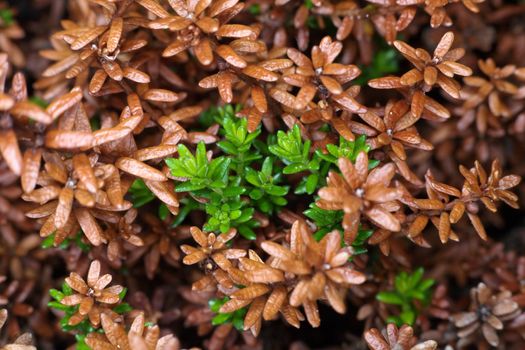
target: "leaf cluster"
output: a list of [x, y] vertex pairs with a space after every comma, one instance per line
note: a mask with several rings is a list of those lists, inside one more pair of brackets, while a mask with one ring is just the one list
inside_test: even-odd
[[[170, 169], [173, 176], [179, 180], [174, 191], [189, 193], [192, 198], [198, 198], [191, 208], [201, 207], [208, 215], [204, 230], [226, 232], [231, 228], [236, 228], [242, 236], [252, 240], [256, 238], [253, 230], [259, 223], [252, 218], [256, 209], [265, 214], [271, 214], [288, 203], [284, 197], [288, 192], [288, 186], [281, 186], [282, 174], [275, 166], [275, 159], [271, 157], [264, 157], [260, 149], [265, 147], [256, 141], [261, 132], [259, 128], [253, 132], [248, 132], [246, 119], [235, 118], [235, 109], [230, 105], [221, 108], [215, 109], [213, 119], [221, 126], [220, 133], [223, 139], [217, 143], [218, 148], [222, 151], [221, 155], [212, 157], [212, 151], [207, 151], [204, 142], [199, 143], [193, 153], [186, 145], [178, 145], [178, 158], [172, 158], [166, 159], [166, 163]], [[183, 208], [176, 219], [188, 213]], [[206, 118], [210, 118], [208, 110]]]
[[424, 269], [421, 267], [410, 274], [403, 271], [396, 276], [394, 282], [394, 290], [388, 291], [381, 291], [376, 296], [377, 300], [387, 304], [396, 305], [401, 308], [399, 315], [390, 316], [386, 321], [390, 323], [394, 323], [400, 327], [404, 324], [413, 325], [419, 312], [420, 306], [427, 306], [430, 301], [432, 293], [432, 287], [435, 282], [433, 279], [423, 279]]
[[[202, 141], [193, 150], [182, 144], [178, 146], [178, 157], [166, 159], [166, 163], [177, 182], [175, 188], [176, 192], [189, 194], [186, 204], [175, 219], [175, 226], [182, 222], [190, 210], [199, 209], [206, 212], [207, 218], [204, 230], [224, 233], [235, 227], [243, 237], [252, 240], [257, 238], [253, 230], [258, 224], [253, 217], [256, 210], [267, 215], [272, 215], [288, 204], [287, 196], [291, 186], [286, 183], [286, 175], [306, 173], [295, 187], [294, 193], [312, 195], [323, 185], [329, 170], [337, 168], [337, 159], [344, 156], [354, 162], [359, 152], [367, 152], [371, 149], [366, 143], [365, 136], [360, 136], [354, 142], [341, 138], [338, 145], [328, 145], [326, 150], [312, 150], [311, 140], [303, 140], [298, 124], [287, 132], [281, 131], [262, 140], [260, 127], [253, 132], [248, 132], [247, 119], [235, 117], [240, 106], [226, 105], [222, 107], [209, 109], [201, 115], [201, 124], [208, 126], [214, 122], [220, 125], [221, 140], [217, 144], [219, 153], [207, 148]], [[131, 189], [134, 205], [150, 201], [153, 194], [140, 181], [133, 184]], [[327, 219], [323, 223], [319, 223], [319, 236], [334, 229], [329, 223], [341, 222], [341, 213], [328, 213]], [[366, 251], [361, 245], [370, 235], [363, 233], [356, 244], [356, 251]], [[369, 166], [374, 167], [379, 162], [371, 161]]]
[[[84, 252], [88, 252], [91, 248], [91, 246], [83, 241], [84, 233], [80, 229], [74, 236], [65, 238], [57, 247], [63, 250], [69, 248], [73, 244], [80, 248]], [[56, 234], [52, 232], [52, 234], [43, 239], [40, 246], [44, 249], [47, 249], [55, 247], [54, 243]]]
[[[95, 328], [90, 322], [88, 318], [75, 325], [70, 325], [69, 320], [74, 314], [78, 312], [80, 305], [69, 306], [61, 303], [61, 300], [65, 297], [73, 294], [74, 292], [72, 288], [65, 282], [62, 285], [61, 290], [53, 289], [48, 290], [53, 301], [48, 302], [47, 307], [63, 312], [63, 316], [59, 322], [62, 331], [74, 334], [76, 341], [76, 350], [88, 350], [91, 348], [84, 342], [88, 334], [95, 332], [103, 333], [102, 328]], [[128, 303], [121, 302], [111, 309], [118, 314], [123, 314], [128, 313], [133, 310]], [[119, 295], [120, 300], [122, 301], [127, 293], [127, 289], [125, 287]]]
[[[302, 179], [295, 189], [294, 193], [299, 194], [313, 194], [316, 190], [324, 185], [324, 180], [329, 170], [337, 164], [337, 159], [341, 157], [345, 157], [355, 162], [357, 155], [361, 152], [369, 153], [370, 146], [366, 144], [366, 137], [362, 135], [358, 137], [353, 141], [349, 141], [341, 137], [338, 145], [332, 144], [327, 145], [326, 152], [318, 149], [311, 153], [311, 141], [302, 139], [300, 130], [297, 124], [290, 131], [286, 132], [282, 131], [278, 131], [275, 143], [269, 146], [268, 150], [282, 161], [285, 165], [283, 170], [283, 174], [293, 174], [305, 172], [310, 174]], [[369, 164], [370, 168], [376, 167], [379, 161], [375, 160], [371, 160]]]
[[244, 318], [247, 312], [246, 308], [241, 308], [232, 312], [226, 313], [220, 313], [219, 310], [224, 304], [230, 300], [229, 296], [228, 297], [220, 298], [210, 299], [208, 303], [210, 310], [216, 314], [211, 321], [214, 326], [218, 325], [231, 323], [238, 331], [243, 331], [244, 327]]
[[134, 208], [138, 208], [142, 207], [151, 202], [155, 201], [158, 206], [157, 212], [158, 216], [161, 220], [165, 220], [170, 213], [168, 208], [165, 204], [160, 202], [157, 198], [146, 185], [142, 179], [135, 179], [134, 181], [128, 190], [131, 198], [130, 198]]
[[[311, 203], [308, 209], [304, 211], [305, 216], [312, 220], [317, 228], [314, 238], [319, 241], [328, 233], [334, 230], [338, 231], [343, 238], [344, 231], [341, 224], [343, 219], [344, 214], [342, 210], [325, 210], [318, 207], [315, 203]], [[367, 239], [371, 237], [373, 233], [373, 230], [360, 228], [354, 241], [351, 245], [353, 249], [353, 256], [366, 253], [367, 249], [365, 245]]]

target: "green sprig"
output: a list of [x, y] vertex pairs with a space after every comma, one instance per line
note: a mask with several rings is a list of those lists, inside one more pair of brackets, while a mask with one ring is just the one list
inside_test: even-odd
[[411, 274], [403, 271], [395, 277], [394, 286], [394, 290], [380, 292], [376, 295], [376, 299], [384, 303], [398, 306], [400, 309], [399, 315], [393, 315], [388, 317], [387, 322], [394, 323], [400, 327], [404, 324], [413, 325], [420, 310], [419, 303], [424, 307], [430, 303], [432, 292], [432, 287], [435, 282], [433, 279], [423, 279], [424, 269], [421, 267]]

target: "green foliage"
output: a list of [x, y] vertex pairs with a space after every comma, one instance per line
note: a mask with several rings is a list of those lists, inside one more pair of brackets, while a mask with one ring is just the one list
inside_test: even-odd
[[167, 206], [163, 203], [162, 202], [159, 206], [158, 211], [158, 216], [161, 220], [165, 220], [168, 216], [170, 212]]
[[261, 13], [261, 9], [259, 4], [253, 4], [248, 7], [248, 11], [251, 12], [249, 13], [255, 16], [260, 14]]
[[180, 225], [185, 219], [190, 212], [194, 210], [198, 210], [200, 207], [200, 203], [199, 203], [192, 198], [190, 197], [186, 197], [180, 200], [180, 204], [181, 204], [179, 212], [172, 223], [172, 227], [176, 227]]
[[277, 134], [277, 143], [269, 146], [268, 148], [270, 152], [280, 158], [287, 166], [283, 169], [283, 174], [292, 174], [301, 172], [307, 170], [319, 170], [319, 163], [315, 161], [310, 161], [310, 155], [309, 153], [311, 145], [311, 141], [307, 141], [303, 142], [298, 125], [294, 125], [293, 129], [287, 132], [279, 130]]
[[308, 210], [304, 211], [305, 216], [312, 220], [316, 226], [317, 230], [314, 236], [316, 240], [320, 240], [328, 233], [334, 230], [338, 230], [343, 233], [343, 230], [341, 224], [344, 214], [342, 210], [325, 210], [318, 207], [315, 203], [311, 203]]
[[[234, 175], [234, 170], [232, 166], [232, 158], [225, 156], [215, 158], [208, 162], [204, 143], [199, 143], [194, 156], [185, 145], [179, 145], [179, 158], [167, 159], [166, 162], [173, 175], [187, 180], [176, 185], [176, 192], [189, 192], [198, 197], [205, 198], [209, 202], [204, 206], [200, 206], [208, 215], [208, 220], [204, 226], [204, 230], [226, 232], [234, 226], [245, 238], [256, 239], [252, 228], [257, 226], [257, 222], [252, 219], [254, 211], [253, 207], [248, 206], [248, 202], [242, 200], [241, 197], [247, 190], [242, 181], [241, 177]], [[190, 212], [186, 210], [182, 215], [186, 215]]]
[[[313, 194], [321, 187], [325, 185], [325, 178], [331, 168], [336, 168], [338, 158], [345, 157], [355, 162], [357, 155], [361, 152], [369, 153], [370, 148], [366, 143], [366, 136], [359, 136], [353, 141], [349, 141], [341, 137], [338, 145], [332, 144], [327, 145], [327, 152], [325, 153], [320, 150], [310, 153], [311, 142], [302, 140], [299, 127], [296, 124], [291, 131], [286, 132], [278, 131], [276, 139], [268, 148], [271, 153], [276, 156], [286, 165], [282, 172], [285, 174], [292, 174], [304, 172], [311, 174], [304, 176], [293, 193], [300, 194]], [[369, 168], [375, 167], [380, 162], [376, 160], [369, 160]]]
[[[93, 327], [87, 318], [76, 325], [70, 325], [68, 324], [71, 317], [78, 312], [79, 305], [69, 306], [61, 304], [61, 300], [65, 297], [73, 294], [73, 290], [65, 281], [62, 285], [61, 290], [51, 289], [49, 291], [52, 301], [48, 302], [48, 307], [62, 312], [63, 316], [59, 322], [62, 331], [71, 333], [75, 335], [76, 343], [76, 349], [86, 350], [90, 349], [85, 342], [85, 339], [88, 334], [95, 332], [103, 333], [103, 329], [98, 329]], [[120, 302], [112, 310], [119, 314], [129, 313], [132, 309], [129, 304]], [[119, 295], [121, 301], [124, 299], [127, 289], [124, 289]]]
[[[304, 211], [305, 216], [313, 221], [317, 228], [314, 238], [318, 241], [322, 239], [326, 234], [334, 230], [338, 230], [342, 237], [344, 233], [341, 223], [343, 219], [344, 213], [342, 210], [325, 210], [318, 207], [315, 203], [311, 203], [308, 210]], [[351, 245], [354, 251], [353, 256], [366, 253], [368, 251], [365, 247], [366, 240], [373, 234], [373, 230], [367, 230], [360, 228], [356, 238]]]
[[242, 106], [240, 105], [234, 105], [228, 104], [226, 105], [217, 107], [213, 106], [205, 111], [200, 115], [199, 120], [200, 125], [206, 128], [211, 126], [215, 123], [225, 118], [236, 118], [235, 114], [241, 110]]
[[376, 299], [384, 303], [398, 306], [401, 310], [399, 315], [390, 316], [386, 321], [390, 323], [394, 323], [399, 326], [404, 324], [413, 325], [417, 317], [419, 309], [418, 305], [427, 306], [430, 301], [432, 293], [432, 287], [435, 282], [433, 279], [423, 279], [424, 269], [421, 267], [411, 274], [409, 274], [403, 271], [396, 276], [394, 283], [394, 290], [388, 291], [381, 291], [376, 295]]
[[209, 163], [204, 142], [199, 142], [194, 156], [185, 145], [179, 145], [178, 150], [179, 158], [170, 158], [165, 161], [170, 169], [173, 176], [187, 180], [176, 186], [176, 192], [195, 192], [206, 189], [218, 191], [228, 186], [228, 175], [231, 159], [223, 156], [213, 159]]
[[[359, 153], [363, 152], [368, 153], [370, 150], [370, 146], [366, 144], [366, 139], [365, 135], [360, 135], [353, 141], [349, 141], [340, 136], [339, 145], [332, 144], [328, 144], [326, 147], [327, 153], [324, 153], [319, 150], [316, 151], [316, 155], [320, 158], [330, 163], [337, 164], [337, 160], [342, 157], [350, 159], [354, 164]], [[379, 162], [378, 160], [373, 160], [373, 159], [369, 161], [369, 169], [373, 168], [377, 166]]]
[[232, 113], [232, 109], [230, 105], [228, 105], [229, 109], [225, 107], [228, 112], [221, 109], [218, 111], [218, 115], [215, 118], [216, 122], [222, 126], [221, 133], [225, 138], [217, 143], [218, 147], [226, 154], [232, 156], [232, 160], [234, 164], [236, 173], [242, 176], [245, 165], [260, 159], [262, 157], [256, 149], [252, 149], [253, 144], [256, 139], [261, 133], [260, 128], [251, 133], [248, 132], [247, 125], [247, 120], [244, 118], [238, 118]]
[[[91, 246], [85, 243], [82, 239], [84, 235], [81, 229], [72, 237], [68, 237], [58, 245], [58, 248], [64, 250], [68, 248], [72, 244], [77, 245], [83, 252], [87, 252], [90, 250]], [[44, 249], [48, 249], [54, 247], [55, 232], [51, 234], [41, 241], [41, 247]]]
[[312, 0], [304, 0], [304, 4], [307, 9], [309, 10], [313, 9], [314, 5]]
[[382, 77], [391, 74], [398, 72], [399, 68], [399, 60], [400, 56], [394, 48], [389, 46], [385, 42], [375, 53], [372, 62], [371, 66], [360, 66], [362, 72], [360, 76], [354, 81], [354, 83], [361, 86], [366, 85], [369, 80]]
[[100, 116], [99, 115], [95, 115], [89, 120], [90, 126], [92, 131], [95, 131], [100, 130], [101, 126]]
[[244, 327], [244, 317], [247, 311], [246, 308], [242, 308], [233, 312], [229, 313], [220, 313], [219, 310], [226, 302], [230, 300], [230, 297], [225, 297], [221, 299], [212, 299], [208, 302], [210, 310], [216, 314], [212, 320], [212, 325], [218, 325], [222, 324], [231, 323], [237, 330], [242, 331]]
[[[253, 219], [254, 208], [248, 202], [241, 199], [241, 195], [245, 194], [249, 187], [243, 177], [239, 176], [243, 174], [245, 165], [262, 157], [250, 147], [260, 131], [248, 134], [245, 120], [232, 117], [229, 113], [222, 113], [215, 117], [223, 128], [224, 139], [217, 144], [226, 155], [217, 157], [208, 161], [206, 149], [204, 143], [199, 143], [193, 155], [185, 145], [179, 145], [178, 151], [179, 157], [167, 159], [166, 163], [174, 176], [186, 180], [176, 185], [176, 192], [189, 192], [198, 197], [205, 198], [209, 202], [204, 206], [193, 204], [191, 209], [201, 208], [205, 210], [208, 215], [208, 220], [204, 226], [204, 230], [226, 232], [234, 226], [244, 238], [255, 239], [255, 234], [252, 229], [259, 224]], [[178, 225], [190, 211], [183, 207], [176, 220]]]
[[365, 229], [359, 228], [357, 236], [354, 241], [351, 245], [352, 246], [354, 250], [353, 255], [357, 255], [362, 254], [368, 252], [365, 245], [367, 240], [371, 237], [374, 231], [371, 229]]
[[0, 12], [0, 18], [3, 23], [4, 27], [7, 27], [13, 24], [14, 24], [15, 21], [13, 11], [10, 9], [1, 9]]
[[[38, 106], [42, 108], [46, 108], [49, 104], [48, 102], [41, 98], [37, 96], [33, 96], [29, 98], [29, 101]], [[0, 16], [1, 18], [1, 14]]]
[[[311, 195], [324, 185], [329, 169], [337, 169], [337, 158], [346, 157], [354, 162], [359, 152], [368, 152], [369, 148], [363, 135], [354, 141], [347, 141], [341, 137], [339, 145], [330, 145], [326, 153], [311, 150], [311, 141], [302, 139], [298, 124], [288, 131], [280, 131], [267, 137], [266, 142], [260, 139], [261, 132], [259, 128], [253, 132], [248, 132], [246, 119], [236, 117], [236, 113], [240, 110], [240, 106], [225, 105], [217, 108], [211, 108], [202, 114], [200, 118], [201, 125], [209, 127], [214, 121], [221, 126], [219, 133], [223, 138], [216, 144], [221, 152], [214, 157], [202, 142], [193, 150], [182, 144], [178, 146], [178, 157], [165, 160], [173, 176], [177, 178], [175, 191], [191, 194], [181, 200], [180, 212], [174, 219], [173, 226], [180, 225], [192, 210], [202, 210], [208, 215], [203, 228], [207, 231], [225, 232], [235, 227], [241, 235], [250, 240], [257, 238], [253, 230], [259, 223], [252, 217], [256, 211], [272, 216], [288, 203], [287, 198], [290, 188], [285, 181], [285, 175], [304, 173], [293, 193]], [[336, 212], [327, 214], [323, 222], [318, 222], [320, 237], [333, 229], [341, 230], [342, 212]], [[140, 203], [149, 200], [150, 193], [145, 186], [134, 185], [135, 197]], [[164, 219], [167, 215], [167, 210], [159, 207], [159, 216]], [[315, 216], [315, 208], [311, 209], [306, 214]], [[356, 245], [356, 251], [363, 252], [367, 250]], [[370, 236], [362, 235], [361, 245]], [[370, 165], [375, 166], [378, 161], [371, 161]]]
[[249, 197], [253, 200], [260, 211], [266, 214], [270, 214], [274, 212], [276, 208], [287, 205], [287, 201], [284, 197], [288, 192], [289, 186], [276, 185], [281, 181], [282, 175], [280, 172], [274, 173], [274, 160], [270, 157], [266, 157], [263, 163], [260, 171], [247, 167], [245, 171], [245, 177], [247, 182], [251, 184], [254, 188], [249, 191]]
[[248, 206], [248, 201], [242, 201], [238, 193], [235, 189], [243, 190], [245, 189], [232, 187], [232, 191], [224, 191], [223, 196], [213, 193], [210, 197], [210, 201], [206, 206], [205, 210], [209, 217], [208, 221], [204, 226], [205, 231], [219, 231], [225, 234], [230, 228], [234, 227], [238, 229], [239, 233], [248, 239], [253, 240], [256, 238], [252, 228], [257, 226], [256, 221], [252, 220], [254, 208]]
[[128, 191], [131, 195], [131, 199], [134, 208], [139, 208], [152, 201], [157, 197], [151, 192], [142, 179], [135, 179]]
[[167, 206], [163, 203], [157, 200], [156, 196], [150, 190], [146, 185], [142, 179], [135, 179], [128, 191], [131, 197], [131, 201], [134, 208], [139, 208], [151, 202], [155, 201], [158, 206], [157, 215], [160, 219], [164, 221], [169, 216], [170, 212]]

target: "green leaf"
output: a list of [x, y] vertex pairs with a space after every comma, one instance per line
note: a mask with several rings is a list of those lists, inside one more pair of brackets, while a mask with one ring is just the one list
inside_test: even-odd
[[119, 299], [122, 300], [124, 299], [127, 293], [127, 288], [123, 288], [121, 292], [119, 294]]
[[249, 194], [250, 198], [254, 199], [252, 200], [257, 200], [261, 199], [264, 195], [264, 192], [261, 190], [256, 188], [252, 190], [251, 190]]
[[164, 221], [168, 216], [170, 212], [167, 206], [163, 203], [159, 205], [158, 212], [158, 216], [160, 219]]
[[396, 316], [388, 316], [386, 320], [387, 323], [391, 323], [394, 324], [399, 327], [402, 327], [403, 323], [404, 324], [400, 317]]
[[283, 169], [283, 173], [286, 174], [292, 174], [301, 172], [307, 170], [307, 164], [301, 163], [293, 163], [288, 165]]
[[4, 25], [3, 27], [7, 27], [12, 25], [15, 22], [13, 13], [11, 9], [1, 9], [0, 12], [0, 18], [2, 21]]
[[228, 187], [230, 188], [226, 188], [223, 192], [223, 196], [228, 197], [235, 197], [245, 193], [246, 191], [246, 189], [242, 187]]
[[85, 342], [85, 335], [76, 334], [76, 339], [77, 341], [75, 346], [75, 350], [91, 350], [91, 349]]
[[397, 290], [402, 293], [404, 293], [406, 290], [407, 292], [408, 282], [408, 275], [407, 273], [403, 271], [395, 277], [394, 283], [396, 290]]
[[128, 191], [131, 195], [131, 200], [135, 208], [141, 207], [155, 199], [155, 195], [151, 192], [142, 179], [136, 179], [130, 187]]
[[278, 206], [284, 206], [289, 202], [283, 197], [281, 197], [271, 196], [270, 199], [272, 203]]
[[423, 307], [427, 306], [430, 300], [432, 291], [430, 288], [434, 283], [434, 281], [430, 279], [423, 279], [424, 272], [423, 268], [418, 268], [413, 273], [409, 274], [403, 271], [397, 274], [394, 281], [394, 284], [396, 291], [383, 292], [383, 291], [377, 294], [377, 299], [386, 303], [401, 305], [401, 312], [397, 318], [399, 322], [412, 325], [415, 321], [420, 310], [421, 303], [415, 303], [416, 300], [422, 301]]
[[213, 159], [210, 164], [209, 178], [215, 181], [220, 181], [226, 184], [227, 182], [228, 171], [231, 163], [231, 159], [224, 157], [218, 157], [220, 158]]
[[261, 172], [261, 173], [267, 177], [271, 177], [273, 169], [273, 159], [269, 157], [266, 157], [262, 165]]
[[240, 225], [238, 228], [238, 230], [241, 236], [242, 236], [246, 239], [250, 240], [254, 240], [257, 238], [255, 233], [249, 226], [245, 225]]
[[[38, 96], [33, 96], [29, 98], [29, 101], [38, 106], [42, 108], [48, 108], [46, 107], [50, 104], [45, 100], [43, 99]], [[0, 11], [1, 13], [1, 9]], [[99, 128], [100, 130], [100, 127]]]
[[402, 322], [411, 326], [414, 324], [416, 317], [416, 315], [414, 311], [412, 310], [404, 310], [399, 316]]
[[121, 303], [113, 308], [113, 311], [119, 314], [124, 314], [129, 312], [133, 310], [133, 308], [127, 303]]
[[435, 283], [435, 280], [431, 279], [425, 279], [418, 285], [418, 289], [422, 291], [425, 291], [432, 287]]
[[246, 308], [242, 308], [233, 312], [232, 319], [232, 323], [235, 328], [240, 331], [242, 331], [244, 327], [244, 318], [246, 314]]
[[422, 278], [424, 273], [424, 269], [421, 267], [420, 267], [411, 274], [407, 279], [407, 289], [412, 289], [416, 287], [418, 285]]
[[175, 191], [178, 192], [190, 192], [200, 190], [206, 188], [206, 184], [201, 182], [202, 183], [195, 183], [191, 181], [186, 181], [188, 182], [181, 183], [176, 185]]
[[399, 305], [403, 305], [404, 301], [403, 300], [398, 294], [394, 292], [390, 292], [382, 291], [383, 292], [379, 292], [376, 296], [376, 299], [384, 303], [389, 304]]
[[219, 325], [223, 324], [231, 320], [232, 314], [230, 313], [218, 313], [212, 320], [212, 325]]
[[306, 193], [311, 194], [312, 194], [316, 191], [318, 182], [319, 182], [319, 175], [317, 174], [312, 174], [307, 177], [305, 186], [306, 192]]
[[73, 290], [65, 281], [62, 285], [62, 291], [67, 297], [67, 295], [71, 295], [73, 294]]
[[246, 181], [255, 186], [258, 187], [262, 186], [262, 183], [258, 172], [251, 168], [247, 167], [245, 170], [245, 177]]
[[234, 155], [238, 154], [238, 148], [231, 142], [227, 140], [224, 140], [217, 143], [217, 144], [220, 149], [226, 153]]
[[273, 196], [285, 196], [288, 192], [288, 187], [273, 185], [269, 185], [271, 186], [266, 187], [265, 192]]
[[215, 313], [218, 313], [220, 308], [230, 299], [227, 297], [225, 297], [221, 299], [217, 298], [211, 299], [208, 301], [208, 305], [211, 311]]
[[327, 233], [333, 230], [338, 230], [341, 232], [343, 232], [341, 224], [344, 214], [342, 210], [325, 210], [318, 207], [315, 202], [310, 204], [308, 209], [303, 213], [314, 222], [317, 227], [318, 231], [324, 232], [321, 234], [316, 234], [315, 238], [319, 240]]
[[54, 245], [54, 240], [55, 236], [56, 235], [52, 234], [43, 239], [41, 243], [41, 247], [44, 249], [52, 248]]
[[260, 14], [261, 13], [261, 9], [259, 4], [256, 3], [251, 5], [248, 8], [249, 13], [255, 16]]
[[180, 202], [184, 204], [175, 218], [172, 224], [172, 227], [176, 227], [183, 223], [183, 222], [187, 216], [190, 212], [199, 208], [200, 204], [193, 199], [191, 198], [185, 198]]
[[59, 301], [59, 302], [65, 297], [64, 293], [58, 290], [54, 289], [50, 289], [49, 292], [50, 296], [57, 301]]
[[304, 0], [304, 4], [307, 9], [310, 10], [314, 8], [314, 5], [312, 0]]
[[66, 311], [70, 309], [72, 307], [64, 305], [59, 302], [55, 301], [51, 301], [46, 305], [50, 308], [51, 308], [62, 311]]
[[247, 208], [243, 210], [241, 215], [236, 219], [236, 222], [241, 223], [243, 223], [251, 219], [253, 215], [254, 211], [254, 209], [252, 208]]

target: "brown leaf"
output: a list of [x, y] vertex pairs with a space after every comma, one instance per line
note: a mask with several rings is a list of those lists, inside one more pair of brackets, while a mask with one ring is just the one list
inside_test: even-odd
[[136, 69], [129, 67], [125, 67], [122, 71], [123, 76], [127, 79], [135, 82], [143, 84], [148, 83], [150, 82], [150, 78], [149, 75], [137, 69]]
[[238, 24], [225, 24], [221, 26], [220, 27], [216, 33], [216, 35], [223, 37], [236, 38], [241, 38], [250, 36], [256, 33], [249, 26]]
[[55, 129], [47, 132], [45, 139], [45, 145], [50, 148], [59, 149], [67, 149], [86, 148], [90, 148], [94, 141], [94, 137], [91, 132], [59, 130]]
[[390, 231], [397, 232], [401, 230], [400, 224], [397, 218], [393, 215], [381, 207], [376, 205], [372, 208], [366, 211], [365, 213], [372, 222], [380, 227]]
[[56, 209], [55, 214], [54, 224], [57, 229], [63, 228], [68, 220], [72, 209], [73, 203], [74, 194], [72, 189], [68, 187], [64, 187], [61, 191], [58, 200], [58, 205]]
[[176, 93], [169, 90], [161, 89], [148, 89], [144, 94], [143, 98], [149, 101], [160, 102], [174, 102], [178, 101], [181, 97], [177, 94]]
[[84, 208], [76, 208], [74, 211], [75, 215], [82, 230], [92, 245], [93, 243], [94, 247], [99, 245], [105, 241], [102, 236], [102, 231], [98, 224], [91, 214], [88, 209]]
[[89, 159], [85, 153], [81, 153], [74, 156], [72, 160], [74, 170], [76, 176], [79, 180], [86, 188], [90, 192], [94, 194], [98, 191], [97, 180], [95, 175], [90, 163]]
[[148, 180], [144, 180], [146, 185], [152, 192], [157, 198], [166, 204], [173, 207], [179, 207], [179, 202], [175, 193], [174, 188], [169, 186], [168, 182], [161, 182]]
[[19, 101], [9, 110], [14, 116], [28, 118], [37, 122], [44, 124], [51, 124], [52, 120], [51, 116], [47, 113], [40, 107], [30, 102], [26, 101]]
[[82, 92], [78, 89], [73, 89], [71, 92], [61, 96], [55, 100], [50, 103], [46, 109], [46, 112], [50, 115], [53, 120], [59, 117], [63, 113], [70, 108], [82, 100]]
[[279, 76], [278, 74], [256, 65], [248, 65], [241, 71], [245, 74], [255, 79], [269, 82], [273, 82], [278, 80]]
[[167, 177], [160, 171], [144, 163], [132, 158], [126, 157], [122, 157], [117, 160], [115, 166], [121, 170], [146, 180], [157, 181], [166, 181]]
[[122, 35], [123, 27], [124, 22], [122, 18], [118, 17], [112, 19], [108, 37], [106, 45], [107, 48], [109, 53], [113, 53], [117, 48], [120, 41]]
[[107, 29], [106, 28], [105, 26], [98, 26], [89, 29], [83, 33], [78, 37], [71, 43], [71, 49], [76, 51], [81, 49], [94, 40]]
[[17, 137], [13, 130], [9, 130], [5, 131], [0, 131], [0, 153], [10, 169], [14, 174], [19, 175], [21, 174], [23, 165], [23, 160], [18, 144]]
[[34, 190], [36, 185], [39, 173], [41, 163], [42, 153], [42, 149], [38, 148], [38, 149], [31, 148], [24, 151], [23, 161], [23, 165], [21, 177], [21, 182], [22, 188], [25, 193], [28, 193]]
[[441, 58], [447, 54], [451, 47], [453, 43], [454, 39], [454, 33], [450, 31], [446, 33], [445, 33], [440, 40], [434, 51], [434, 56], [440, 58]]
[[466, 212], [471, 222], [477, 233], [480, 237], [481, 239], [486, 240], [488, 239], [487, 234], [483, 225], [480, 219], [477, 215]]
[[216, 48], [215, 52], [222, 58], [231, 65], [238, 68], [244, 68], [247, 66], [247, 62], [240, 56], [228, 45], [221, 45]]

